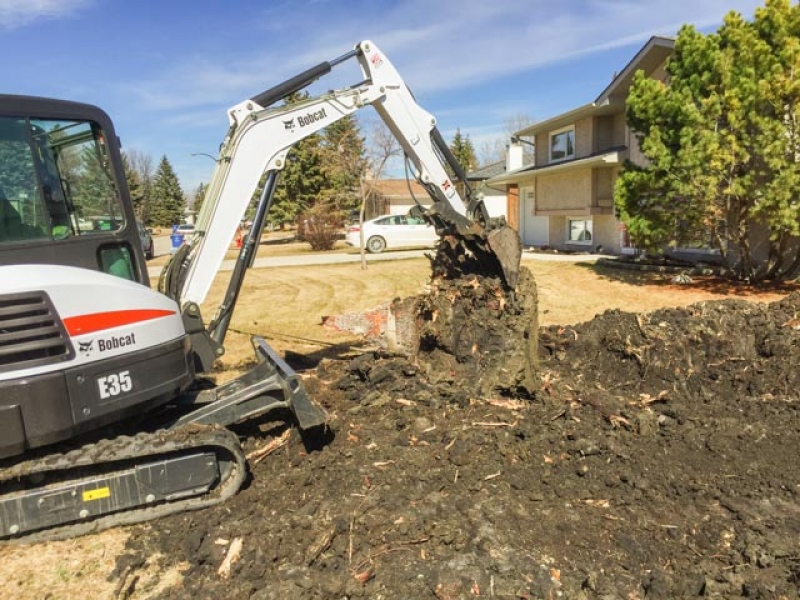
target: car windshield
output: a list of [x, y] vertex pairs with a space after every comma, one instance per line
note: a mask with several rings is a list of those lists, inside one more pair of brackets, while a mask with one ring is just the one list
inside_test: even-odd
[[0, 243], [11, 243], [26, 240], [41, 240], [60, 239], [75, 235], [119, 229], [124, 223], [118, 187], [115, 181], [102, 130], [95, 122], [85, 121], [53, 120], [6, 116], [0, 118]]

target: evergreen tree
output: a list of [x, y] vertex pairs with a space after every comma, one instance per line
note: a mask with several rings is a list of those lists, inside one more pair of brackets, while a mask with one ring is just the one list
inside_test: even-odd
[[326, 187], [321, 190], [320, 199], [332, 213], [345, 213], [358, 207], [360, 203], [360, 183], [367, 166], [365, 154], [364, 138], [361, 134], [358, 122], [353, 116], [349, 115], [330, 125], [324, 130], [321, 144], [322, 170], [325, 176]]
[[458, 128], [450, 146], [451, 151], [465, 172], [469, 172], [477, 168], [478, 163], [474, 147], [468, 135], [463, 138]]
[[[151, 156], [135, 149], [123, 152], [123, 160], [127, 162], [138, 183], [138, 190], [137, 195], [140, 199], [137, 211], [137, 215], [142, 222], [146, 224], [151, 224], [150, 211], [153, 181], [153, 160]], [[129, 184], [133, 175], [128, 178]]]
[[[319, 134], [313, 134], [297, 142], [288, 153], [286, 163], [280, 174], [271, 209], [267, 219], [271, 224], [279, 226], [293, 222], [300, 213], [313, 205], [316, 201], [325, 185], [325, 178], [322, 165], [321, 138]], [[308, 93], [300, 92], [287, 97], [285, 101], [286, 106], [302, 102], [308, 98]], [[263, 180], [254, 194], [255, 198], [259, 197], [264, 184]]]
[[[667, 66], [670, 81], [667, 85], [637, 73], [628, 100], [627, 117], [649, 162], [644, 168], [628, 165], [615, 186], [615, 204], [637, 245], [648, 249], [685, 244], [704, 235], [720, 253], [733, 276], [742, 280], [794, 277], [800, 270], [800, 249], [791, 241], [800, 235], [800, 90], [796, 73], [800, 64], [800, 7], [785, 0], [768, 0], [756, 13], [752, 23], [731, 11], [716, 34], [703, 35], [688, 25], [680, 30], [674, 53]], [[758, 230], [769, 231], [769, 258], [765, 263], [755, 260], [752, 243]]]
[[124, 172], [135, 214], [141, 222], [147, 224], [145, 216], [143, 188], [140, 177], [138, 172], [134, 170], [127, 155], [123, 152], [122, 160]]
[[107, 215], [113, 217], [120, 217], [120, 212], [116, 187], [104, 163], [100, 160], [94, 147], [89, 144], [78, 148], [79, 152], [80, 166], [76, 169], [69, 173], [69, 184], [75, 204], [81, 207], [84, 215]]
[[161, 227], [168, 227], [182, 222], [185, 208], [185, 198], [178, 179], [167, 157], [163, 156], [156, 171], [153, 182], [151, 214], [151, 223]]

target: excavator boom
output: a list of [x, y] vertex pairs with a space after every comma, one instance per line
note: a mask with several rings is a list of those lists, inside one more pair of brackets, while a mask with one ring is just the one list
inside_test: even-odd
[[[230, 127], [223, 143], [188, 250], [167, 265], [165, 278], [173, 283], [162, 290], [183, 305], [200, 305], [205, 298], [255, 189], [266, 173], [267, 179], [264, 202], [269, 203], [279, 173], [285, 165], [288, 152], [298, 141], [367, 106], [373, 107], [397, 140], [416, 171], [416, 177], [429, 194], [429, 203], [422, 206], [422, 215], [443, 233], [459, 236], [468, 246], [480, 244], [506, 284], [511, 290], [516, 286], [521, 253], [520, 237], [501, 219], [491, 219], [481, 198], [474, 194], [461, 167], [438, 131], [435, 118], [420, 106], [390, 61], [372, 41], [362, 41], [351, 51], [331, 61], [322, 63], [229, 109]], [[358, 60], [364, 78], [353, 86], [285, 106], [271, 107], [279, 100], [306, 87], [338, 65], [352, 59]], [[465, 197], [459, 194], [454, 178], [460, 181]], [[222, 312], [232, 310], [231, 303], [221, 307]], [[216, 332], [221, 340], [225, 333]], [[220, 322], [219, 315], [211, 322]]]

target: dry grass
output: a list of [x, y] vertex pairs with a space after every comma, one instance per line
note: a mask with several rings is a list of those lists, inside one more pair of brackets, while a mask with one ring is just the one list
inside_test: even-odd
[[[233, 318], [225, 362], [230, 367], [249, 357], [249, 334], [256, 334], [265, 338], [279, 350], [314, 351], [331, 344], [358, 343], [358, 339], [324, 330], [320, 323], [323, 316], [369, 309], [394, 298], [417, 294], [424, 288], [429, 276], [428, 260], [424, 258], [371, 263], [365, 271], [357, 263], [317, 267], [272, 268], [256, 270], [249, 273]], [[643, 312], [665, 307], [685, 305], [700, 301], [735, 296], [753, 300], [770, 301], [778, 298], [794, 288], [789, 286], [773, 289], [757, 289], [706, 279], [689, 286], [672, 284], [668, 275], [620, 271], [591, 264], [526, 259], [523, 264], [533, 272], [538, 287], [540, 325], [577, 323], [588, 320], [608, 309]], [[206, 304], [207, 317], [221, 297], [222, 283], [226, 274], [222, 272]]]
[[[250, 359], [249, 334], [258, 334], [266, 338], [280, 351], [288, 349], [303, 353], [312, 353], [329, 350], [331, 345], [358, 341], [343, 335], [330, 333], [321, 327], [321, 318], [325, 315], [371, 308], [394, 298], [417, 294], [424, 286], [429, 275], [427, 259], [413, 259], [400, 261], [373, 263], [364, 271], [356, 264], [326, 266], [260, 269], [249, 273], [235, 313], [227, 345], [228, 353], [221, 363], [227, 374], [238, 371]], [[684, 305], [703, 300], [736, 296], [755, 301], [771, 301], [798, 287], [789, 286], [773, 289], [756, 289], [731, 285], [708, 279], [689, 286], [672, 285], [667, 276], [616, 271], [583, 264], [526, 260], [537, 281], [539, 293], [540, 325], [586, 321], [605, 310], [650, 311], [661, 307]], [[50, 598], [82, 600], [86, 598], [112, 598], [117, 581], [106, 581], [114, 568], [114, 558], [123, 550], [127, 530], [116, 530], [71, 541], [25, 546], [0, 546], [0, 598]], [[154, 561], [137, 573], [141, 578], [131, 598], [137, 600], [162, 597], [170, 586], [180, 585], [179, 564], [161, 571]], [[224, 291], [225, 272], [216, 281], [204, 312], [207, 321]]]

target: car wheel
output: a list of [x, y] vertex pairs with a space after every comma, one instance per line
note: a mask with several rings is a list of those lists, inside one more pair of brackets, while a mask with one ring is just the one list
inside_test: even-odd
[[371, 253], [379, 253], [383, 251], [386, 247], [386, 242], [382, 237], [378, 236], [371, 236], [367, 241], [366, 245], [366, 249]]
[[145, 256], [146, 260], [150, 260], [153, 259], [154, 255], [154, 244], [151, 240], [150, 246], [145, 250]]

